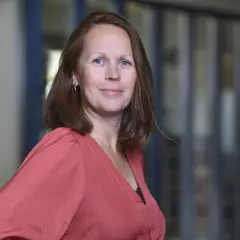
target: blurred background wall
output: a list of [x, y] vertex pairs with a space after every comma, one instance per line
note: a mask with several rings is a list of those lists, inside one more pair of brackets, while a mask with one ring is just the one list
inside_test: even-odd
[[240, 128], [238, 124], [240, 117], [239, 103], [240, 97], [240, 2], [235, 0], [125, 0], [0, 0], [0, 186], [4, 185], [12, 176], [23, 159], [45, 132], [42, 120], [42, 104], [50, 87], [58, 66], [58, 61], [62, 50], [71, 32], [88, 13], [98, 10], [116, 12], [126, 17], [138, 31], [143, 41], [153, 69], [156, 112], [156, 118], [161, 131], [157, 131], [149, 138], [144, 150], [146, 165], [146, 180], [154, 196], [162, 209], [167, 220], [167, 239], [191, 240], [195, 239], [224, 240], [240, 240], [240, 206], [239, 167], [240, 153], [239, 147], [240, 137]]
[[0, 1], [0, 79], [0, 154], [0, 183], [1, 185], [15, 172], [16, 168], [19, 164], [21, 148], [20, 143], [22, 139], [21, 131], [22, 127], [22, 119], [23, 101], [25, 80], [25, 44], [24, 27], [20, 1], [11, 0], [9, 1]]

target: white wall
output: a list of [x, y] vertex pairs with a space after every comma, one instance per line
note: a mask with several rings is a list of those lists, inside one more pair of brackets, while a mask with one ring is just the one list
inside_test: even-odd
[[10, 178], [17, 168], [20, 158], [20, 148], [21, 114], [22, 107], [21, 105], [23, 92], [24, 64], [25, 60], [24, 55], [23, 35], [24, 33], [21, 15], [20, 0], [1, 0], [0, 3], [0, 78], [0, 186], [4, 184]]

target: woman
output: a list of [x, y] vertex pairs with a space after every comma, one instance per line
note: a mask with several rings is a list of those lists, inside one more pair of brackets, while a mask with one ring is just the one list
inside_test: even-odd
[[52, 131], [45, 136], [27, 157], [15, 175], [10, 181], [0, 192], [0, 239], [13, 239], [18, 238], [36, 240], [116, 240], [160, 240], [164, 239], [165, 229], [165, 220], [155, 201], [151, 195], [144, 180], [141, 147], [144, 141], [152, 131], [154, 119], [153, 112], [152, 79], [151, 70], [141, 40], [132, 26], [124, 19], [112, 13], [93, 13], [86, 18], [72, 34], [63, 52], [57, 74], [46, 102], [46, 110], [45, 119], [47, 125]]

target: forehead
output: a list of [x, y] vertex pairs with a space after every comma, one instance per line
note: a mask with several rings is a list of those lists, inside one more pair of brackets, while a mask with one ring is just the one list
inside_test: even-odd
[[90, 53], [93, 52], [112, 52], [110, 51], [118, 52], [118, 50], [122, 54], [130, 54], [132, 53], [132, 49], [130, 39], [128, 33], [123, 29], [119, 27], [113, 25], [107, 24], [100, 24], [102, 25], [97, 25], [90, 29], [85, 38], [83, 51], [86, 51]]

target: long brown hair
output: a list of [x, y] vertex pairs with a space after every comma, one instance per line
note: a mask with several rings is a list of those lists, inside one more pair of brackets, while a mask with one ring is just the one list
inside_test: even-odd
[[86, 115], [81, 100], [80, 89], [74, 90], [72, 83], [72, 75], [76, 70], [78, 60], [82, 52], [84, 45], [84, 39], [89, 30], [93, 27], [99, 24], [108, 24], [117, 26], [123, 29], [128, 33], [131, 43], [137, 74], [137, 80], [134, 91], [133, 96], [129, 105], [124, 111], [122, 120], [119, 131], [118, 144], [127, 147], [137, 147], [142, 144], [147, 137], [152, 133], [154, 122], [153, 80], [151, 68], [149, 63], [141, 40], [137, 32], [129, 22], [120, 16], [113, 13], [96, 12], [89, 15], [85, 18], [71, 35], [65, 48], [62, 53], [58, 70], [51, 89], [45, 103], [45, 119], [46, 127], [53, 130], [59, 127], [67, 127], [72, 129], [82, 135], [91, 133], [93, 127], [91, 122]]

